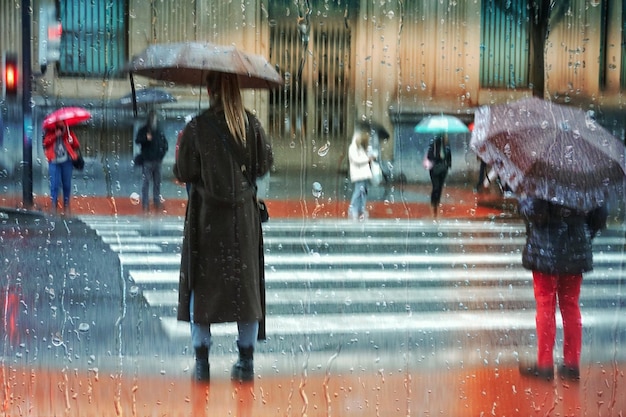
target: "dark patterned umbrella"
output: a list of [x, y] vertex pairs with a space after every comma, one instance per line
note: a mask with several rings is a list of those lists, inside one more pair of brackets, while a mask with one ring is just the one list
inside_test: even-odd
[[591, 114], [577, 108], [558, 104], [536, 98], [527, 98], [513, 103], [481, 107], [476, 111], [470, 146], [486, 163], [491, 165], [500, 177], [514, 192], [542, 199], [573, 208], [588, 210], [603, 204], [611, 197], [623, 198], [626, 176], [625, 145], [597, 123]]

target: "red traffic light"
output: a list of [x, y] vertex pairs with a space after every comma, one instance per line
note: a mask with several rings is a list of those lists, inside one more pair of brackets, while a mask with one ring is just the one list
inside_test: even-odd
[[18, 63], [16, 54], [6, 54], [4, 61], [3, 76], [3, 87], [6, 97], [12, 97], [17, 96], [18, 92], [19, 80]]
[[48, 41], [60, 42], [61, 37], [62, 33], [62, 24], [59, 22], [52, 22], [48, 27]]

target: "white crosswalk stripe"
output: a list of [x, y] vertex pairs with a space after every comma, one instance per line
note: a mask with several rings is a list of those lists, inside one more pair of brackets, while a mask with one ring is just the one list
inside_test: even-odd
[[[512, 344], [528, 338], [534, 328], [534, 304], [531, 273], [521, 267], [521, 253], [525, 238], [524, 224], [518, 222], [464, 221], [421, 222], [417, 221], [321, 222], [273, 221], [264, 229], [268, 341], [284, 341], [290, 338], [309, 338], [319, 350], [341, 341], [349, 344], [388, 343], [410, 337], [423, 341], [445, 334], [466, 338], [469, 334], [489, 332], [508, 335]], [[171, 339], [189, 339], [189, 324], [176, 321], [178, 272], [182, 240], [183, 220], [174, 218], [118, 218], [87, 216], [81, 219], [93, 227], [101, 238], [118, 254], [121, 266], [130, 286], [137, 288], [149, 308], [154, 310], [164, 334]], [[626, 325], [624, 287], [626, 280], [626, 240], [623, 227], [614, 227], [594, 240], [594, 271], [584, 275], [582, 298], [584, 327], [614, 331]], [[212, 325], [213, 337], [234, 336], [236, 326]]]

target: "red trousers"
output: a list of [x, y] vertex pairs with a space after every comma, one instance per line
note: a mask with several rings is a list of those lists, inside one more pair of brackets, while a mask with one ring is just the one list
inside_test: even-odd
[[553, 352], [556, 334], [556, 306], [558, 301], [563, 323], [563, 335], [564, 339], [563, 352], [564, 366], [579, 368], [582, 340], [582, 323], [579, 302], [580, 291], [582, 282], [582, 274], [566, 275], [551, 275], [533, 271], [533, 282], [536, 305], [536, 325], [538, 349], [537, 354], [537, 366], [541, 368], [550, 368], [554, 366]]

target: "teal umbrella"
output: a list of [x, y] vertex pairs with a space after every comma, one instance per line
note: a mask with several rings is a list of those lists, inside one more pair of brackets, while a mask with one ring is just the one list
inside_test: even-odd
[[417, 133], [427, 134], [446, 133], [450, 134], [469, 133], [469, 128], [465, 123], [456, 117], [447, 115], [437, 115], [426, 117], [415, 126], [414, 131]]

